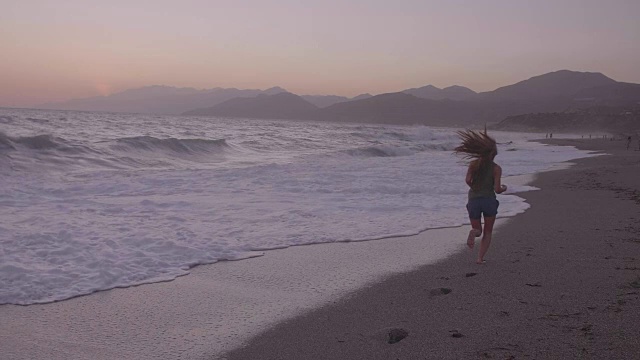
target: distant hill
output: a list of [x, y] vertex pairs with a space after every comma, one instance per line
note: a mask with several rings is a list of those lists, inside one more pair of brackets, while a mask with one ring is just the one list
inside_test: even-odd
[[477, 94], [476, 92], [468, 88], [462, 86], [454, 85], [442, 89], [442, 92], [445, 99], [460, 100], [467, 100], [475, 98]]
[[496, 130], [527, 132], [590, 133], [605, 132], [616, 134], [634, 134], [640, 131], [640, 106], [628, 107], [595, 106], [590, 108], [570, 110], [565, 112], [543, 113], [527, 114], [512, 116], [508, 117], [499, 123], [491, 127]]
[[342, 96], [330, 95], [302, 95], [301, 97], [305, 100], [314, 105], [320, 108], [327, 107], [337, 103], [342, 102], [349, 101], [350, 99], [346, 97]]
[[442, 99], [441, 94], [442, 90], [432, 85], [428, 85], [418, 88], [413, 88], [402, 91], [404, 93], [412, 95], [419, 98], [434, 99]]
[[[430, 85], [420, 88], [406, 90], [401, 93], [379, 95], [366, 100], [343, 102], [323, 109], [322, 118], [346, 121], [398, 123], [398, 124], [417, 123], [440, 126], [461, 126], [486, 123], [491, 124], [499, 122], [507, 117], [525, 114], [546, 113], [562, 113], [573, 111], [574, 116], [579, 109], [597, 106], [629, 106], [640, 103], [640, 84], [620, 83], [599, 73], [578, 72], [562, 70], [531, 78], [490, 92], [476, 93], [469, 89], [457, 86], [441, 89]], [[461, 100], [451, 100], [444, 96], [457, 97]]]
[[363, 93], [365, 94], [361, 94], [351, 99], [351, 101], [354, 101], [366, 99], [371, 97], [374, 96], [368, 93]]
[[632, 106], [640, 104], [640, 84], [617, 82], [612, 84], [595, 87], [582, 90], [574, 94], [574, 101], [594, 105], [623, 106]]
[[[401, 92], [371, 96], [367, 94], [347, 101], [342, 98], [324, 97], [326, 101], [344, 100], [328, 106], [309, 107], [310, 103], [301, 98], [288, 102], [262, 97], [233, 101], [206, 109], [187, 113], [194, 114], [234, 117], [279, 118], [326, 121], [398, 124], [420, 124], [438, 126], [462, 126], [486, 124], [496, 124], [504, 119], [521, 115], [527, 119], [535, 118], [535, 114], [564, 114], [553, 116], [567, 118], [579, 116], [581, 109], [599, 106], [629, 106], [640, 103], [640, 84], [619, 83], [599, 73], [574, 72], [563, 70], [535, 77], [485, 93], [476, 93], [469, 89], [458, 86], [440, 89], [430, 85]], [[529, 125], [516, 126], [517, 120], [513, 120], [510, 126], [528, 130]], [[466, 100], [452, 100], [444, 96], [461, 97]], [[593, 113], [589, 119], [596, 121]], [[427, 95], [439, 99], [427, 99]], [[412, 92], [421, 96], [412, 95], [407, 92]]]
[[347, 122], [414, 124], [425, 124], [447, 126], [453, 126], [469, 122], [474, 113], [472, 107], [453, 101], [438, 101], [420, 98], [404, 93], [393, 93], [367, 97], [361, 100], [347, 101], [334, 104], [325, 108], [320, 108], [304, 100], [304, 98], [290, 93], [283, 93], [270, 96], [262, 95], [251, 98], [239, 98], [230, 100], [209, 108], [186, 112], [185, 115], [250, 118], [314, 120]]
[[453, 100], [468, 100], [473, 98], [478, 94], [471, 89], [464, 87], [455, 85], [442, 89], [436, 87], [432, 85], [428, 85], [423, 87], [404, 90], [403, 92], [421, 98], [436, 100], [448, 99]]
[[[562, 70], [537, 76], [491, 91], [477, 93], [470, 89], [456, 85], [441, 89], [431, 85], [405, 90], [401, 92], [377, 95], [363, 94], [353, 98], [331, 95], [305, 95], [301, 97], [278, 87], [262, 90], [247, 90], [218, 88], [203, 90], [162, 86], [153, 86], [125, 91], [108, 96], [72, 100], [55, 104], [47, 104], [42, 108], [100, 111], [177, 114], [235, 117], [270, 118], [351, 122], [366, 122], [396, 124], [420, 124], [440, 126], [463, 126], [479, 124], [496, 124], [506, 118], [522, 115], [527, 119], [532, 119], [537, 114], [563, 114], [553, 116], [568, 118], [580, 113], [581, 109], [603, 107], [632, 108], [640, 103], [640, 84], [618, 82], [600, 73]], [[600, 122], [604, 115], [590, 113], [589, 118], [596, 122]]]
[[315, 105], [320, 108], [324, 108], [335, 104], [343, 102], [360, 100], [372, 97], [373, 96], [367, 93], [365, 94], [361, 94], [355, 97], [351, 98], [346, 97], [342, 96], [330, 95], [302, 95], [301, 97], [307, 101]]
[[503, 117], [507, 116], [536, 113], [564, 113], [579, 109], [590, 108], [598, 106], [632, 107], [640, 102], [640, 84], [622, 83], [609, 78], [600, 73], [575, 72], [564, 70], [534, 77], [516, 84], [497, 89], [492, 92], [480, 93], [477, 101], [484, 102], [488, 109], [499, 110], [495, 113]]
[[298, 119], [309, 118], [308, 114], [312, 113], [319, 108], [299, 96], [288, 92], [272, 95], [261, 95], [249, 98], [237, 98], [226, 101], [212, 107], [194, 110], [186, 112], [182, 115], [197, 116], [208, 116], [229, 117], [252, 118], [275, 119]]
[[321, 120], [400, 124], [425, 124], [437, 126], [455, 126], [474, 122], [474, 117], [478, 110], [477, 105], [463, 102], [448, 100], [433, 100], [421, 98], [403, 92], [383, 94], [360, 100], [340, 103], [330, 106], [315, 114], [316, 119]]
[[179, 114], [196, 108], [209, 107], [227, 100], [239, 97], [252, 97], [262, 94], [271, 95], [287, 91], [279, 87], [275, 87], [265, 90], [243, 90], [232, 88], [218, 88], [203, 90], [199, 90], [191, 88], [179, 88], [167, 86], [149, 86], [141, 88], [127, 90], [107, 96], [100, 96], [39, 105], [37, 108], [48, 109], [119, 112], [165, 114]]
[[480, 93], [479, 97], [484, 100], [519, 100], [534, 101], [560, 97], [570, 97], [579, 92], [591, 88], [615, 84], [617, 83], [615, 80], [611, 79], [600, 73], [586, 72], [580, 72], [565, 70], [561, 70], [530, 78], [512, 85], [504, 86], [492, 91]]

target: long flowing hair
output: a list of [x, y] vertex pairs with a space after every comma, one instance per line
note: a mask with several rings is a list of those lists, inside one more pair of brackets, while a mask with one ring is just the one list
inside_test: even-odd
[[480, 182], [477, 180], [484, 177], [487, 171], [490, 171], [493, 160], [497, 154], [497, 145], [495, 139], [489, 136], [485, 128], [484, 132], [471, 130], [457, 131], [457, 135], [461, 138], [462, 143], [454, 149], [456, 154], [462, 154], [464, 159], [471, 160], [472, 172], [472, 189], [476, 190]]

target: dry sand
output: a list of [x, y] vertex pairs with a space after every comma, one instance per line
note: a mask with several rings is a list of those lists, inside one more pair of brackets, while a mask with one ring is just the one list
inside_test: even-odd
[[[335, 304], [323, 307], [276, 326], [250, 341], [247, 345], [222, 357], [228, 359], [573, 359], [640, 359], [640, 151], [625, 151], [625, 141], [575, 140], [553, 140], [554, 144], [573, 145], [583, 149], [604, 151], [612, 155], [577, 160], [577, 165], [568, 169], [539, 174], [533, 184], [543, 190], [522, 194], [532, 206], [527, 212], [509, 220], [497, 230], [485, 265], [474, 265], [471, 251], [460, 253], [444, 261], [404, 274], [397, 275], [361, 290]], [[393, 344], [388, 343], [390, 329], [400, 328], [409, 333], [407, 337]]]

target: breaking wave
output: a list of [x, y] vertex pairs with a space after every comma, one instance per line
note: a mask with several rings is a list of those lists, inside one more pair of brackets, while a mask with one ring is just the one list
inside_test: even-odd
[[361, 148], [344, 150], [343, 152], [349, 155], [357, 157], [385, 157], [408, 156], [413, 154], [416, 152], [409, 149], [404, 148], [400, 148], [377, 146], [367, 147]]
[[455, 145], [456, 144], [442, 143], [441, 144], [435, 143], [429, 144], [416, 144], [410, 147], [379, 146], [373, 146], [351, 149], [349, 149], [341, 152], [356, 157], [390, 157], [409, 156], [420, 152], [429, 151], [452, 151]]
[[149, 136], [130, 137], [94, 142], [73, 143], [63, 138], [45, 134], [21, 137], [12, 137], [0, 132], [0, 154], [8, 155], [13, 168], [23, 170], [69, 170], [73, 168], [81, 170], [85, 166], [89, 168], [123, 169], [127, 168], [131, 169], [169, 167], [178, 167], [182, 163], [203, 163], [220, 161], [230, 147], [224, 139], [213, 140], [203, 139], [182, 139], [172, 138], [162, 139]]
[[215, 153], [221, 152], [230, 147], [224, 139], [211, 140], [205, 139], [185, 139], [171, 138], [161, 139], [149, 136], [139, 136], [117, 139], [111, 147], [118, 150], [151, 151], [155, 151], [172, 152], [182, 154]]
[[14, 140], [15, 143], [23, 145], [30, 149], [40, 150], [53, 149], [60, 147], [65, 141], [59, 138], [55, 138], [50, 135], [36, 135], [38, 136], [25, 137], [21, 137]]

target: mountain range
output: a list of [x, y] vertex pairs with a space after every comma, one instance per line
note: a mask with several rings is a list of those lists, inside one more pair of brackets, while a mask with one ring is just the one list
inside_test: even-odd
[[219, 88], [200, 90], [192, 88], [182, 88], [156, 85], [127, 90], [106, 96], [99, 96], [38, 105], [37, 108], [47, 109], [114, 112], [166, 114], [176, 115], [193, 109], [211, 106], [231, 99], [243, 97], [254, 97], [258, 95], [272, 95], [287, 91], [279, 87], [274, 87], [264, 90], [250, 89], [244, 90], [233, 88]]
[[448, 99], [453, 100], [467, 100], [472, 99], [478, 95], [476, 92], [466, 87], [455, 85], [441, 89], [432, 85], [428, 85], [420, 88], [413, 88], [402, 91], [404, 93], [412, 95], [421, 98], [436, 100]]
[[192, 110], [184, 113], [184, 115], [199, 116], [208, 116], [212, 114], [216, 116], [223, 117], [257, 118], [276, 119], [302, 119], [308, 117], [308, 114], [317, 111], [319, 107], [297, 95], [287, 92], [282, 92], [274, 95], [269, 95], [263, 94], [250, 98], [236, 98], [225, 101], [215, 106], [207, 108]]
[[508, 117], [534, 113], [556, 113], [595, 107], [628, 107], [640, 104], [640, 84], [618, 82], [601, 73], [561, 70], [534, 77], [490, 91], [477, 93], [465, 87], [456, 85], [441, 89], [431, 85], [409, 89], [394, 93], [376, 95], [364, 94], [353, 98], [331, 95], [295, 95], [278, 86], [265, 90], [246, 90], [217, 88], [206, 90], [160, 86], [153, 86], [129, 90], [107, 96], [102, 96], [43, 105], [39, 108], [102, 111], [177, 114], [193, 116], [210, 116], [362, 122], [401, 124], [421, 124], [439, 126], [466, 126], [472, 124], [497, 123]]

